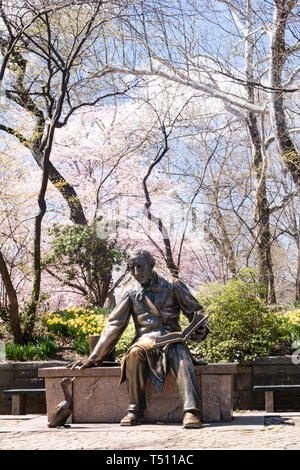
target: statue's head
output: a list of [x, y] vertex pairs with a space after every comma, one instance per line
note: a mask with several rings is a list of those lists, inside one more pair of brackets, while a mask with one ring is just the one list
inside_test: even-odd
[[155, 261], [154, 258], [150, 252], [146, 250], [139, 249], [130, 253], [127, 264], [128, 265], [128, 269], [130, 273], [139, 283], [143, 285], [147, 284], [150, 280], [152, 276], [152, 272], [155, 265]]

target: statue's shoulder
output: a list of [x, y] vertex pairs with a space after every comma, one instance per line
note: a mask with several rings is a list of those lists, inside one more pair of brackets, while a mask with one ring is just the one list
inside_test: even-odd
[[189, 289], [184, 281], [180, 279], [176, 279], [175, 281], [174, 279], [172, 286], [173, 284], [173, 290], [175, 290], [175, 292], [181, 295], [186, 294], [190, 294], [190, 293]]
[[173, 283], [172, 281], [165, 278], [156, 273], [157, 277], [157, 282], [159, 286], [163, 288], [172, 289], [173, 287]]
[[134, 299], [136, 295], [140, 290], [141, 289], [139, 285], [135, 282], [134, 282], [127, 286], [127, 287], [124, 292], [124, 294], [125, 296], [131, 298], [129, 299]]
[[187, 289], [187, 287], [185, 283], [180, 279], [169, 278], [169, 279], [163, 277], [156, 273], [157, 277], [157, 281], [159, 286], [164, 288], [173, 289]]
[[118, 304], [133, 296], [137, 291], [137, 287], [135, 282], [133, 282], [132, 278], [129, 276], [127, 276], [120, 286], [120, 289], [117, 300], [117, 304]]
[[186, 284], [180, 279], [175, 279], [172, 284], [173, 284], [174, 287], [185, 288], [186, 288]]

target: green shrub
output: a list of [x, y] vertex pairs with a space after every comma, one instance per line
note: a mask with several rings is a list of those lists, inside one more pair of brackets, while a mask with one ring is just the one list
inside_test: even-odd
[[23, 361], [25, 360], [24, 356], [25, 352], [24, 345], [12, 344], [6, 344], [5, 347], [6, 359], [11, 360], [19, 361]]
[[204, 341], [196, 344], [189, 340], [190, 349], [195, 356], [201, 357], [210, 362], [228, 362], [251, 359], [256, 357], [269, 355], [275, 346], [282, 341], [287, 341], [288, 333], [281, 316], [269, 311], [261, 296], [264, 287], [255, 280], [253, 271], [243, 270], [236, 278], [223, 285], [218, 282], [213, 284], [202, 286], [197, 295], [199, 301], [209, 315], [210, 333]]
[[115, 357], [121, 357], [125, 355], [128, 349], [131, 345], [135, 335], [135, 327], [132, 319], [130, 319], [130, 321], [126, 329], [123, 333], [121, 337], [116, 346], [115, 353]]
[[40, 337], [35, 347], [35, 355], [38, 359], [42, 360], [47, 359], [52, 357], [56, 354], [57, 348], [54, 338], [50, 336]]
[[53, 338], [49, 336], [39, 338], [37, 342], [33, 344], [29, 344], [21, 345], [10, 343], [5, 345], [6, 359], [10, 360], [19, 361], [27, 361], [36, 359], [39, 360], [46, 360], [54, 356], [57, 350], [57, 347]]
[[[93, 221], [90, 225], [79, 225], [81, 224], [63, 225], [56, 224], [48, 231], [51, 238], [50, 247], [46, 256], [42, 261], [42, 267], [49, 266], [53, 270], [59, 274], [62, 286], [68, 285], [85, 287], [85, 299], [97, 305], [102, 303], [104, 294], [110, 286], [112, 269], [120, 270], [120, 265], [126, 257], [126, 247], [118, 248], [118, 237], [109, 238], [109, 224], [104, 223], [101, 216]], [[101, 226], [104, 236], [99, 236], [99, 230]], [[118, 227], [119, 221], [110, 221]]]
[[74, 347], [77, 353], [82, 355], [89, 356], [90, 352], [89, 351], [89, 341], [85, 338], [78, 338], [74, 340]]

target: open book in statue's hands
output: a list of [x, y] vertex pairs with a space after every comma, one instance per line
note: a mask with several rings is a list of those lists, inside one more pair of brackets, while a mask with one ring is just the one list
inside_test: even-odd
[[165, 335], [156, 337], [153, 344], [152, 348], [155, 348], [167, 345], [172, 343], [179, 342], [184, 342], [208, 319], [208, 315], [204, 316], [202, 314], [195, 312], [193, 319], [189, 325], [181, 332], [172, 332]]

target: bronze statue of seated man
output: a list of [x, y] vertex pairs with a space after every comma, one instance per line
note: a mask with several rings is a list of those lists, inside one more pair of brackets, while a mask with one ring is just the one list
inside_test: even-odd
[[[73, 362], [67, 366], [85, 368], [99, 365], [105, 356], [114, 348], [128, 324], [131, 314], [134, 321], [136, 332], [135, 338], [122, 363], [120, 384], [126, 379], [129, 396], [128, 414], [121, 420], [121, 426], [130, 426], [139, 424], [143, 421], [144, 411], [146, 407], [145, 392], [146, 380], [149, 375], [158, 391], [161, 391], [168, 371], [172, 370], [176, 378], [183, 407], [183, 428], [199, 428], [201, 424], [199, 414], [199, 393], [194, 370], [193, 360], [185, 342], [174, 342], [163, 347], [153, 348], [154, 338], [173, 332], [180, 332], [179, 316], [181, 311], [191, 321], [196, 311], [204, 315], [204, 310], [182, 281], [169, 282], [160, 276], [153, 270], [155, 263], [153, 256], [147, 250], [137, 250], [131, 254], [128, 260], [128, 268], [130, 273], [139, 284], [137, 289], [128, 291], [109, 316], [107, 323], [97, 344], [87, 360]], [[196, 332], [197, 336], [201, 340], [205, 338], [209, 331], [208, 325], [205, 320]]]

